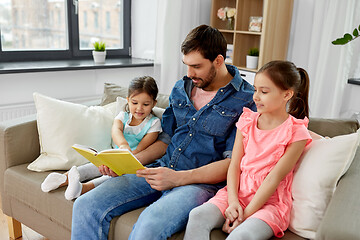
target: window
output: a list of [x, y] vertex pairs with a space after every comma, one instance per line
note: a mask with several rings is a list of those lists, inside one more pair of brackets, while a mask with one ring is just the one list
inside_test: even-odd
[[129, 56], [130, 42], [130, 0], [0, 0], [0, 61], [52, 60], [87, 58], [91, 58], [92, 44], [96, 41], [102, 41], [106, 43], [107, 49], [107, 57], [120, 56]]

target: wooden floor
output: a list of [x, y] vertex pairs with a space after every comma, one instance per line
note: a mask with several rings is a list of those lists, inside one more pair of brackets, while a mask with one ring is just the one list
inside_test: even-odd
[[[21, 238], [18, 239], [20, 240], [47, 240], [47, 239], [24, 225], [22, 225], [22, 232], [23, 237]], [[0, 239], [3, 240], [9, 239], [8, 228], [6, 214], [5, 216], [0, 208]]]

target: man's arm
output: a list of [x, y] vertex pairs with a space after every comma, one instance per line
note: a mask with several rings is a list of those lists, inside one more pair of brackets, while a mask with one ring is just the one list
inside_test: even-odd
[[169, 168], [163, 167], [153, 168], [149, 168], [137, 171], [137, 177], [144, 177], [151, 186], [153, 188], [160, 191], [169, 189], [180, 186], [203, 183], [210, 184], [215, 184], [226, 180], [227, 170], [230, 162], [229, 158], [218, 161], [209, 164], [195, 169], [182, 171], [176, 171]]

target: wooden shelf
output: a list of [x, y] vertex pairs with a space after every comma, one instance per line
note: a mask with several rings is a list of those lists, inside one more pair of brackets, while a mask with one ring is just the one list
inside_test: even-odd
[[[224, 36], [229, 44], [233, 44], [233, 64], [239, 68], [248, 71], [257, 71], [257, 69], [246, 69], [246, 56], [249, 49], [255, 47], [259, 48], [259, 58], [258, 69], [266, 63], [272, 60], [284, 60], [286, 59], [289, 36], [292, 14], [293, 4], [293, 0], [212, 0], [211, 17], [211, 26], [217, 28]], [[236, 13], [234, 21], [234, 30], [230, 30], [226, 29], [226, 21], [223, 21], [217, 17], [217, 13], [218, 9], [224, 7], [232, 7], [236, 9]], [[263, 18], [262, 27], [261, 32], [255, 32], [249, 31], [249, 21], [251, 16], [258, 16]]]

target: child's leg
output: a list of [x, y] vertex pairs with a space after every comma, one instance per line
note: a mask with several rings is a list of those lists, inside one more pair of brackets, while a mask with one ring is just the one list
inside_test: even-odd
[[[72, 200], [89, 191], [93, 189], [105, 181], [111, 177], [109, 176], [105, 176], [101, 175], [101, 177], [96, 178], [86, 183], [81, 183], [81, 180], [83, 175], [78, 171], [80, 167], [73, 166], [69, 171], [68, 174], [68, 187], [65, 192], [65, 198], [68, 200]], [[84, 173], [84, 168], [81, 168]], [[90, 177], [90, 174], [85, 175]]]
[[88, 163], [77, 167], [77, 169], [80, 175], [80, 182], [82, 182], [86, 180], [94, 179], [94, 178], [102, 176], [102, 175], [99, 170], [95, 165], [91, 163]]
[[112, 177], [105, 175], [101, 175], [103, 176], [94, 179], [88, 182], [91, 182], [94, 186], [95, 187], [99, 186], [101, 184], [110, 178]]
[[210, 239], [210, 233], [213, 228], [217, 228], [222, 227], [225, 220], [221, 212], [215, 204], [209, 203], [205, 203], [200, 206], [193, 209], [190, 213], [188, 222], [186, 228], [184, 239], [187, 240], [198, 239], [196, 240]]
[[247, 219], [232, 231], [226, 239], [227, 240], [265, 240], [269, 239], [273, 236], [273, 232], [271, 228], [268, 224], [261, 220], [257, 218], [250, 218], [248, 219]]
[[110, 178], [112, 177], [104, 175], [100, 177], [99, 177], [89, 181], [90, 182], [83, 183], [82, 186], [81, 195], [93, 189], [101, 184]]

